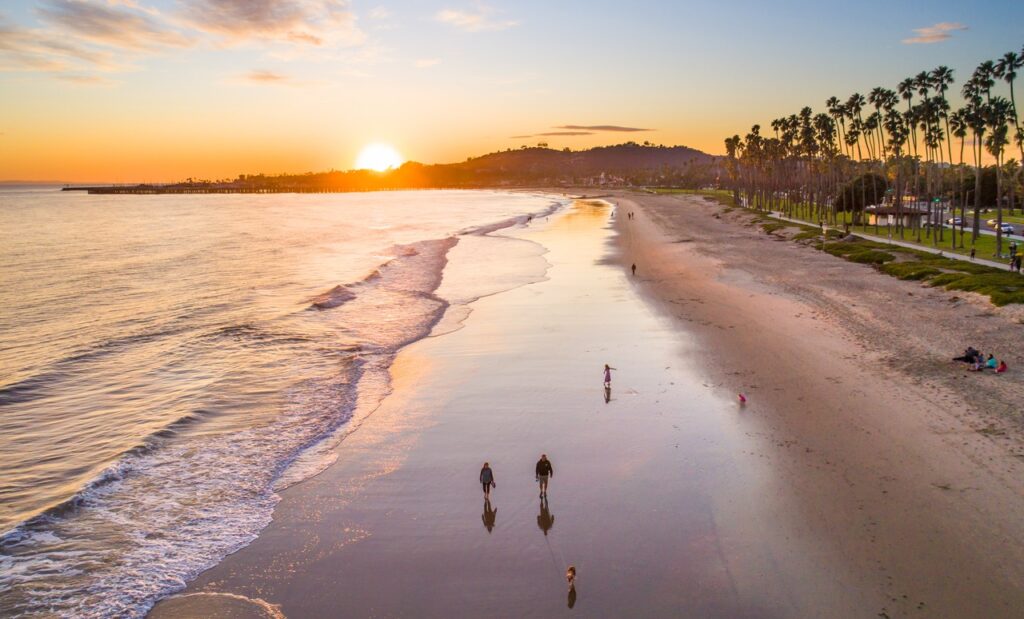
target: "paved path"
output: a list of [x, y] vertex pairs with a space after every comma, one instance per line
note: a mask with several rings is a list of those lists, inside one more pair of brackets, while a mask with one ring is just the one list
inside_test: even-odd
[[[852, 235], [864, 239], [922, 251], [942, 256], [947, 258], [980, 264], [1003, 270], [1008, 270], [1008, 264], [984, 259], [972, 259], [968, 256], [910, 242], [871, 235], [859, 234], [851, 231]], [[776, 211], [772, 211], [765, 214], [775, 219], [806, 226], [814, 226], [811, 223], [793, 218], [787, 217]]]

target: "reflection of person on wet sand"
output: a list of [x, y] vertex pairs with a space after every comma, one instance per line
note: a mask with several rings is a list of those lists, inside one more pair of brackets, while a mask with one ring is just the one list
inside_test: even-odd
[[611, 397], [611, 389], [610, 385], [605, 385], [604, 390], [604, 399], [606, 403], [610, 403]]
[[567, 603], [569, 609], [573, 608], [576, 602], [577, 595], [576, 591], [575, 586], [569, 588]]
[[497, 509], [492, 509], [490, 500], [485, 500], [484, 507], [484, 511], [482, 515], [482, 521], [489, 534], [492, 531], [495, 525]]
[[549, 530], [553, 528], [554, 518], [550, 511], [546, 500], [542, 500], [540, 504], [540, 512], [537, 518], [538, 527], [542, 530], [545, 536], [547, 535]]

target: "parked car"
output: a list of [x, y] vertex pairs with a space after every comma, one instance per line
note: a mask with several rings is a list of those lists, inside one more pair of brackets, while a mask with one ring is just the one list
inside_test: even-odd
[[1000, 229], [1003, 234], [1016, 234], [1015, 230], [1013, 226], [1007, 223], [1003, 223], [1001, 226], [997, 226], [993, 225], [993, 229]]

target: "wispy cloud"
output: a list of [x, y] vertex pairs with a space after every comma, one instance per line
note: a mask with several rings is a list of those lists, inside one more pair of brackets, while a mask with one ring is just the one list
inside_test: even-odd
[[493, 31], [502, 30], [517, 26], [521, 23], [515, 20], [496, 19], [497, 9], [481, 4], [477, 4], [474, 10], [443, 9], [435, 15], [435, 20], [469, 32]]
[[357, 19], [347, 0], [176, 0], [174, 9], [159, 10], [153, 0], [39, 0], [34, 12], [36, 24], [11, 22], [0, 11], [0, 71], [21, 71], [46, 73], [57, 79], [83, 84], [97, 84], [107, 82], [99, 74], [131, 69], [135, 60], [189, 46], [250, 44], [258, 46], [268, 58], [295, 59], [339, 65], [365, 64], [368, 58], [381, 55], [357, 26]]
[[181, 0], [183, 6], [182, 15], [189, 27], [222, 37], [229, 42], [236, 43], [252, 40], [282, 41], [317, 46], [329, 44], [355, 45], [365, 41], [365, 34], [357, 27], [355, 14], [351, 11], [347, 2], [340, 0]]
[[370, 10], [368, 14], [369, 19], [376, 20], [383, 20], [391, 18], [393, 16], [393, 12], [385, 7], [379, 6]]
[[72, 37], [63, 37], [44, 30], [27, 28], [7, 23], [0, 15], [0, 71], [21, 71], [62, 72], [88, 70], [111, 71], [119, 67], [110, 52], [82, 44]]
[[564, 125], [555, 127], [557, 129], [594, 131], [615, 132], [640, 132], [653, 131], [653, 129], [613, 125]]
[[101, 76], [84, 74], [58, 74], [54, 76], [58, 79], [78, 84], [95, 85], [105, 85], [114, 83], [109, 79]]
[[440, 59], [433, 58], [416, 59], [413, 64], [417, 68], [428, 68], [433, 67], [441, 63]]
[[245, 81], [260, 84], [270, 84], [279, 85], [291, 82], [291, 78], [285, 75], [268, 70], [258, 69], [250, 72], [240, 77]]
[[534, 134], [511, 136], [511, 139], [519, 139], [539, 137], [560, 136], [576, 136], [593, 135], [593, 132], [585, 131], [558, 131], [554, 132], [545, 132]]
[[64, 0], [49, 0], [36, 10], [43, 21], [55, 26], [63, 31], [100, 45], [131, 50], [149, 50], [165, 46], [183, 47], [192, 43], [189, 38], [159, 22], [145, 12], [131, 6]]
[[941, 42], [952, 37], [951, 32], [967, 30], [967, 26], [963, 24], [955, 22], [941, 22], [930, 26], [914, 29], [915, 36], [903, 40], [903, 44], [924, 44]]

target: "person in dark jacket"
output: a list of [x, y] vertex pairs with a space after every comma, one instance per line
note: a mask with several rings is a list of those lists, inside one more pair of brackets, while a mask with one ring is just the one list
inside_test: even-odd
[[546, 497], [549, 478], [553, 478], [553, 468], [550, 462], [547, 458], [546, 454], [543, 453], [536, 465], [535, 470], [536, 479], [539, 483], [541, 498]]
[[483, 489], [485, 500], [489, 500], [489, 495], [491, 487], [496, 487], [493, 471], [490, 467], [488, 462], [485, 462], [482, 469], [481, 468], [479, 479], [483, 487]]

